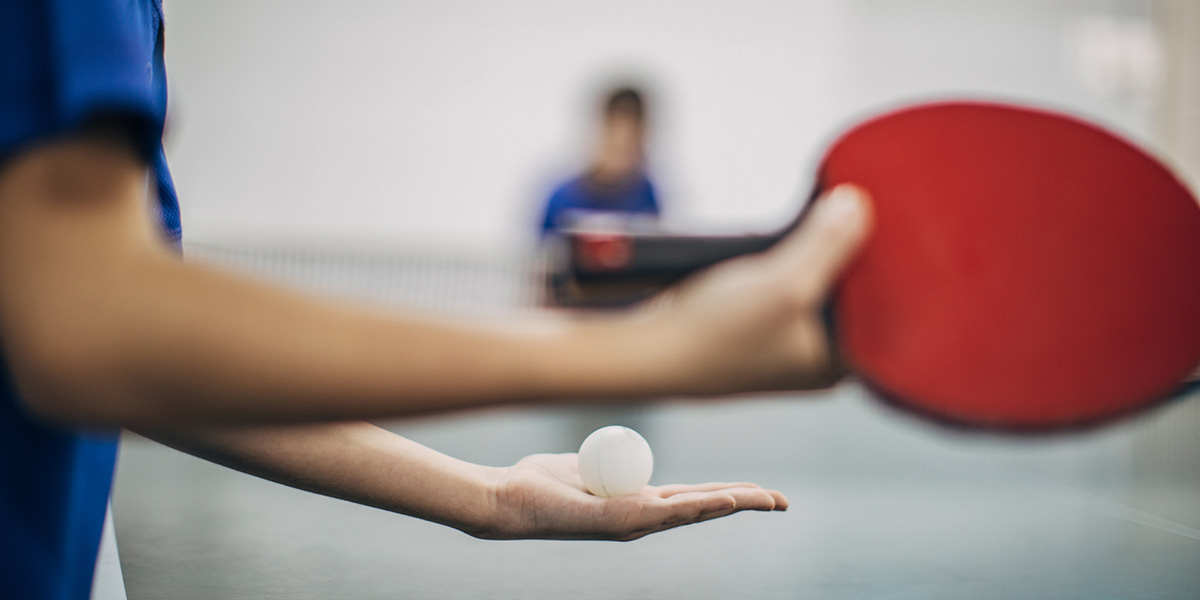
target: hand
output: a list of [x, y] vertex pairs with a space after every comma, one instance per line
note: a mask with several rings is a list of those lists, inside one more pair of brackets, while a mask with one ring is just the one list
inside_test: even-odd
[[472, 534], [482, 538], [495, 539], [587, 539], [628, 541], [671, 528], [721, 517], [743, 510], [787, 510], [787, 500], [781, 493], [748, 483], [712, 483], [693, 485], [648, 486], [638, 493], [610, 498], [596, 497], [586, 490], [578, 473], [576, 453], [532, 455], [501, 471], [494, 488], [494, 509], [493, 525]]
[[767, 252], [726, 261], [688, 280], [662, 301], [646, 308], [643, 327], [659, 327], [654, 334], [668, 345], [661, 355], [676, 358], [665, 368], [680, 390], [699, 395], [828, 387], [846, 372], [840, 358], [832, 351], [821, 313], [837, 278], [864, 242], [871, 227], [869, 196], [859, 188], [843, 184], [820, 198], [803, 225]]

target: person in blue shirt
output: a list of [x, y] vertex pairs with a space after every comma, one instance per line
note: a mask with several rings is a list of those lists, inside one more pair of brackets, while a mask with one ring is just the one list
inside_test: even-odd
[[619, 87], [608, 94], [603, 103], [597, 147], [585, 172], [559, 185], [547, 199], [542, 214], [541, 233], [543, 237], [554, 231], [572, 226], [578, 219], [586, 219], [588, 214], [603, 213], [631, 218], [656, 219], [661, 212], [654, 187], [644, 171], [647, 112], [644, 94], [634, 87]]
[[399, 312], [387, 315], [279, 288], [188, 262], [178, 252], [179, 215], [161, 144], [166, 98], [161, 0], [0, 0], [0, 386], [0, 598], [85, 599], [89, 593], [120, 428], [127, 428], [205, 459], [295, 487], [441, 523], [481, 538], [628, 539], [741, 511], [786, 509], [783, 495], [751, 484], [668, 485], [617, 498], [598, 498], [584, 491], [573, 454], [534, 455], [504, 469], [475, 465], [446, 456], [358, 419], [393, 418], [486, 405], [622, 398], [642, 402], [666, 395], [708, 395], [827, 386], [843, 374], [821, 327], [820, 308], [829, 289], [870, 230], [870, 202], [852, 187], [839, 187], [822, 200], [802, 228], [771, 251], [721, 265], [686, 283], [670, 304], [654, 303], [600, 320], [571, 320], [547, 313], [519, 325], [447, 321]]

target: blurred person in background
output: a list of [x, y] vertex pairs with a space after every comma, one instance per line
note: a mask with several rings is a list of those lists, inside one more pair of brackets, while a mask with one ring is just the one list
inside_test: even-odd
[[622, 222], [654, 221], [659, 217], [660, 209], [655, 189], [645, 171], [645, 152], [647, 128], [647, 103], [644, 92], [635, 87], [623, 86], [611, 90], [603, 99], [595, 148], [585, 171], [560, 184], [546, 200], [542, 213], [541, 234], [544, 238], [553, 231], [584, 223], [591, 218], [613, 217]]

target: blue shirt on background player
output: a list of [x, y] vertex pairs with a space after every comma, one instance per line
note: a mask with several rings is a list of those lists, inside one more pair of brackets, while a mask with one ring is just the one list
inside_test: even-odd
[[[38, 143], [81, 133], [96, 127], [121, 130], [130, 139], [150, 168], [158, 202], [157, 211], [167, 238], [179, 240], [179, 214], [161, 143], [167, 98], [163, 53], [161, 0], [55, 0], [43, 2], [0, 0], [0, 151], [0, 164]], [[117, 451], [118, 431], [80, 431], [39, 422], [25, 411], [2, 354], [0, 358], [0, 587], [5, 598], [28, 600], [53, 599], [84, 599], [89, 596]]]
[[603, 105], [601, 128], [597, 150], [586, 172], [559, 185], [549, 197], [543, 208], [540, 231], [543, 238], [553, 231], [570, 227], [594, 213], [622, 216], [633, 219], [658, 219], [660, 208], [654, 187], [643, 170], [644, 156], [646, 111], [642, 93], [635, 88], [623, 87], [614, 90], [607, 96]]
[[586, 174], [563, 183], [552, 193], [545, 206], [541, 228], [543, 236], [555, 230], [566, 228], [594, 213], [615, 213], [633, 218], [642, 217], [655, 219], [661, 214], [653, 185], [646, 175], [640, 172], [626, 181], [610, 184], [598, 183]]

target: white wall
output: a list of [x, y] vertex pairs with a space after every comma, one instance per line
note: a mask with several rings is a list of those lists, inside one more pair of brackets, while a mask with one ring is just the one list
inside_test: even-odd
[[1073, 41], [1074, 25], [1087, 15], [1145, 17], [1146, 2], [1107, 0], [879, 0], [607, 1], [432, 2], [253, 0], [167, 1], [168, 59], [173, 93], [168, 149], [182, 198], [188, 240], [317, 239], [335, 243], [378, 241], [514, 247], [529, 243], [535, 208], [548, 186], [579, 162], [594, 90], [612, 73], [628, 70], [651, 79], [660, 103], [652, 159], [672, 221], [682, 227], [765, 229], [784, 223], [808, 186], [809, 172], [822, 147], [854, 118], [901, 101], [947, 95], [999, 97], [1031, 101], [1081, 112], [1146, 138], [1153, 108], [1130, 96], [1089, 89]]

